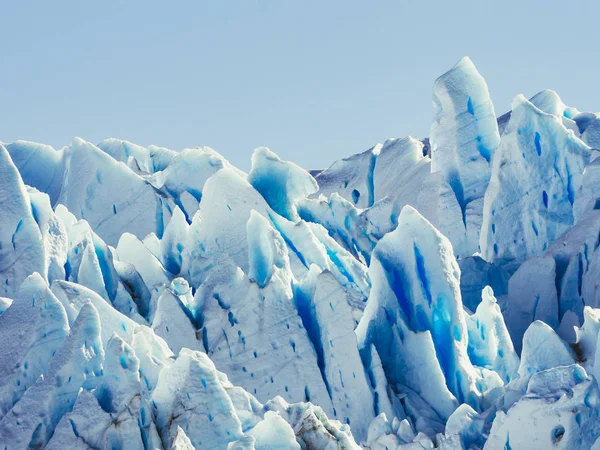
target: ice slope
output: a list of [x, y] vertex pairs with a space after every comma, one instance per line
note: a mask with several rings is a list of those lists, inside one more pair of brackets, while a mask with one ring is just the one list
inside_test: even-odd
[[[339, 243], [352, 252], [359, 251], [367, 261], [376, 241], [396, 228], [398, 217], [402, 207], [409, 204], [416, 208], [429, 220], [448, 237], [459, 254], [466, 254], [466, 229], [462, 219], [461, 209], [451, 188], [440, 173], [431, 173], [431, 158], [425, 155], [424, 143], [411, 137], [399, 139], [390, 139], [375, 148], [370, 155], [372, 159], [370, 167], [363, 164], [365, 153], [335, 163], [328, 169], [317, 175], [316, 179], [319, 184], [318, 198], [311, 198], [300, 203], [300, 214], [303, 219], [326, 226]], [[358, 222], [353, 226], [347, 223], [336, 225], [335, 235], [331, 230], [333, 226], [329, 211], [325, 208], [320, 208], [314, 203], [328, 201], [332, 210], [340, 203], [336, 196], [344, 198], [349, 204], [344, 206], [353, 222]], [[356, 200], [358, 194], [340, 186], [354, 186], [364, 179], [370, 180], [367, 184], [372, 200], [366, 203]], [[351, 208], [354, 204], [358, 208], [355, 213]], [[351, 218], [355, 215], [359, 216], [358, 220]]]
[[490, 175], [489, 164], [500, 141], [494, 110], [485, 81], [468, 57], [464, 57], [450, 70], [435, 81], [433, 89], [434, 117], [430, 138], [433, 171], [441, 171], [454, 191], [463, 211], [468, 203], [484, 195]]
[[[179, 151], [109, 139], [95, 146], [77, 138], [64, 150], [22, 141], [0, 146], [0, 271], [4, 283], [0, 292], [0, 443], [6, 449], [353, 449], [386, 450], [443, 449], [587, 449], [600, 444], [599, 399], [600, 265], [596, 146], [598, 115], [565, 106], [555, 92], [546, 89], [527, 101], [519, 97], [508, 114], [496, 120], [485, 82], [468, 59], [463, 59], [434, 84], [435, 118], [431, 139], [394, 138], [321, 171], [308, 172], [264, 148], [256, 149], [248, 175], [207, 146]], [[533, 220], [538, 233], [527, 230]]]
[[198, 205], [202, 197], [202, 190], [208, 178], [220, 169], [227, 168], [234, 170], [243, 175], [242, 172], [230, 165], [228, 161], [215, 151], [207, 146], [202, 148], [185, 149], [180, 152], [176, 152], [163, 169], [154, 172], [148, 177], [148, 181], [155, 187], [171, 196], [173, 200], [185, 213], [189, 221], [198, 209]]
[[580, 131], [579, 127], [574, 119], [580, 114], [575, 108], [569, 107], [564, 104], [556, 92], [552, 90], [547, 89], [538, 93], [531, 98], [530, 102], [543, 112], [553, 115], [560, 119], [565, 128], [572, 130], [577, 137], [580, 137]]
[[556, 239], [574, 224], [573, 205], [582, 183], [583, 170], [592, 157], [592, 150], [555, 116], [543, 112], [519, 94], [513, 102], [511, 117], [493, 161], [491, 182], [485, 196], [480, 246], [482, 255], [489, 261], [497, 261], [504, 264], [520, 263], [533, 256], [538, 256]]
[[[169, 351], [164, 342], [147, 328], [134, 324], [90, 291], [63, 284], [52, 286], [61, 300], [57, 300], [39, 276], [33, 274], [22, 288], [22, 297], [2, 317], [0, 332], [5, 343], [17, 337], [16, 331], [20, 326], [28, 340], [17, 340], [22, 352], [15, 352], [0, 365], [2, 380], [15, 386], [20, 385], [23, 393], [12, 400], [0, 418], [0, 442], [7, 448], [170, 448], [180, 441], [189, 442], [197, 448], [225, 448], [228, 443], [238, 438], [275, 414], [243, 390], [230, 384], [224, 374], [218, 372], [205, 354], [184, 348], [177, 357]], [[340, 437], [353, 443], [349, 432], [320, 413], [314, 424], [324, 422], [329, 430], [316, 431], [305, 437], [306, 442], [321, 439], [337, 440], [331, 436], [340, 427]], [[292, 424], [300, 429], [307, 419], [301, 412], [310, 411], [311, 405], [297, 405], [298, 416]], [[10, 368], [18, 368], [18, 383], [4, 371]], [[39, 317], [23, 309], [39, 310], [37, 301], [41, 305]], [[70, 311], [70, 328], [64, 308]], [[256, 433], [259, 441], [263, 438], [259, 428]], [[30, 328], [23, 327], [25, 320], [29, 320]], [[287, 420], [277, 418], [289, 428]], [[17, 343], [6, 348], [17, 349]], [[34, 304], [28, 299], [34, 294]], [[274, 435], [274, 441], [283, 439]]]
[[51, 438], [58, 423], [62, 416], [72, 409], [81, 388], [94, 386], [102, 372], [101, 362], [105, 358], [100, 336], [100, 321], [97, 310], [90, 304], [86, 304], [82, 309], [68, 336], [56, 351], [43, 374], [36, 381], [0, 420], [0, 444], [9, 447], [21, 448], [26, 447], [44, 447]]
[[[404, 408], [414, 421], [424, 411], [430, 411], [431, 423], [421, 425], [435, 431], [438, 423], [444, 423], [459, 404], [467, 403], [479, 411], [485, 402], [484, 395], [489, 385], [500, 386], [504, 383], [496, 372], [484, 373], [473, 365], [469, 353], [469, 333], [460, 295], [459, 281], [460, 273], [449, 241], [413, 208], [407, 205], [401, 212], [397, 229], [383, 238], [374, 249], [370, 272], [373, 285], [365, 313], [357, 329], [358, 343], [367, 359], [369, 349], [374, 348], [380, 359], [387, 381], [393, 385], [405, 386], [417, 399], [410, 402], [410, 396], [406, 397]], [[497, 352], [498, 340], [482, 339], [474, 345], [480, 351]], [[487, 326], [493, 329], [489, 334], [507, 340], [502, 318], [496, 314], [501, 323]], [[491, 368], [495, 365], [492, 358], [483, 357], [481, 361]], [[507, 351], [505, 357], [514, 358]], [[505, 342], [500, 346], [510, 346]]]
[[143, 173], [152, 174], [166, 169], [173, 158], [178, 153], [169, 149], [150, 145], [147, 149], [138, 145], [127, 141], [111, 138], [100, 142], [97, 147], [101, 150], [109, 155], [115, 160], [127, 164], [130, 168], [134, 168]]
[[519, 359], [516, 353], [502, 313], [491, 288], [487, 285], [482, 291], [482, 300], [474, 314], [467, 317], [467, 326], [469, 339], [468, 352], [471, 361], [478, 366], [492, 369], [507, 383], [516, 378], [519, 367]]
[[[374, 185], [374, 199], [380, 200], [386, 197], [398, 198], [402, 203], [396, 205], [397, 215], [405, 204], [412, 204], [414, 197], [418, 192], [416, 188], [431, 170], [428, 158], [424, 156], [423, 143], [411, 137], [401, 139], [389, 139], [383, 145], [377, 157], [373, 175]], [[404, 170], [398, 170], [401, 166]], [[405, 195], [400, 196], [401, 192]]]
[[289, 220], [297, 221], [299, 217], [296, 206], [297, 201], [315, 193], [318, 189], [317, 183], [311, 175], [303, 169], [291, 162], [283, 161], [267, 148], [262, 147], [255, 150], [252, 157], [252, 169], [248, 175], [248, 181], [263, 197], [275, 212]]
[[[465, 57], [434, 83], [434, 121], [428, 141], [431, 149], [424, 147], [424, 142], [411, 137], [387, 140], [383, 145], [379, 144], [368, 151], [334, 163], [331, 167], [317, 175], [319, 194], [329, 198], [335, 191], [361, 209], [370, 208], [366, 213], [373, 235], [377, 238], [394, 229], [401, 209], [406, 203], [416, 208], [450, 239], [457, 255], [465, 257], [479, 251], [479, 232], [482, 220], [483, 199], [491, 174], [491, 161], [500, 141], [498, 126], [486, 83], [469, 58]], [[365, 192], [369, 196], [365, 202]], [[320, 223], [318, 217], [313, 219]]]
[[[506, 406], [497, 412], [490, 431], [490, 436], [485, 445], [485, 450], [504, 449], [552, 448], [569, 449], [589, 449], [595, 442], [599, 423], [598, 410], [600, 397], [596, 380], [592, 378], [578, 365], [568, 365], [539, 372], [533, 375], [525, 385], [523, 397], [511, 405]], [[561, 386], [563, 390], [556, 390], [556, 386]]]
[[5, 416], [23, 395], [27, 389], [35, 383], [40, 374], [45, 372], [50, 360], [69, 332], [69, 326], [64, 308], [58, 300], [50, 291], [45, 282], [39, 274], [34, 273], [25, 280], [20, 287], [11, 306], [0, 318], [0, 333], [3, 343], [0, 347], [0, 358], [4, 370], [0, 379], [0, 418]]
[[309, 401], [319, 399], [322, 406], [332, 413], [331, 401], [317, 363], [317, 355], [301, 317], [295, 307], [292, 288], [279, 279], [272, 280], [266, 288], [261, 288], [236, 267], [231, 264], [213, 272], [196, 293], [196, 301], [199, 306], [198, 312], [202, 325], [202, 337], [205, 350], [218, 367], [230, 374], [235, 383], [243, 386], [264, 402], [278, 394], [290, 401]]
[[47, 268], [45, 262], [46, 256], [41, 231], [34, 218], [32, 206], [23, 182], [5, 147], [0, 144], [0, 293], [4, 296], [11, 296], [16, 293], [22, 283], [29, 274], [36, 272], [47, 279]]
[[317, 175], [316, 179], [319, 185], [319, 193], [328, 197], [335, 192], [339, 194], [350, 201], [359, 208], [364, 208], [372, 206], [375, 200], [374, 194], [373, 175], [377, 157], [382, 147], [379, 143], [370, 149], [362, 153], [353, 155], [340, 161], [336, 161], [331, 167]]
[[110, 245], [115, 245], [123, 232], [130, 231], [141, 237], [151, 232], [162, 234], [163, 220], [163, 200], [148, 183], [139, 176], [101, 151], [97, 147], [78, 138], [74, 138], [70, 146], [57, 151], [51, 147], [19, 141], [8, 146], [8, 151], [15, 162], [25, 183], [49, 195], [53, 207], [60, 203], [79, 219], [84, 219], [88, 221], [96, 233]]
[[368, 264], [371, 253], [376, 243], [377, 239], [369, 228], [367, 218], [347, 200], [337, 193], [333, 193], [327, 200], [323, 195], [318, 198], [306, 198], [299, 201], [297, 206], [299, 217], [308, 222], [318, 223], [324, 226], [330, 235], [341, 245], [358, 259]]
[[[539, 257], [531, 258], [521, 265], [509, 280], [503, 301], [503, 311], [516, 347], [520, 349], [520, 343], [525, 329], [532, 320], [540, 319], [553, 326], [561, 336], [571, 342], [575, 341], [574, 327], [583, 325], [585, 306], [598, 307], [598, 285], [595, 276], [599, 255], [597, 251], [600, 228], [600, 213], [594, 209], [586, 212], [576, 224], [560, 237]], [[539, 281], [532, 284], [531, 280]]]

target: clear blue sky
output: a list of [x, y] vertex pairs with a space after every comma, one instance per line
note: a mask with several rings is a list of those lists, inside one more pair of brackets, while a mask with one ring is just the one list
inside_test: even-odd
[[433, 81], [465, 54], [470, 56], [487, 81], [498, 115], [507, 110], [514, 95], [522, 93], [529, 97], [546, 87], [556, 90], [567, 104], [583, 110], [600, 110], [600, 61], [597, 42], [598, 2], [534, 1], [273, 1], [263, 0], [172, 2], [12, 1], [0, 0], [0, 142], [26, 139], [63, 147], [76, 135], [95, 143], [107, 137], [117, 137], [144, 145], [155, 144], [176, 149], [204, 145], [211, 146], [241, 168], [248, 169], [253, 148], [263, 145], [307, 168], [326, 168], [336, 159], [365, 149], [389, 137], [414, 136], [428, 136], [432, 114], [431, 89]]

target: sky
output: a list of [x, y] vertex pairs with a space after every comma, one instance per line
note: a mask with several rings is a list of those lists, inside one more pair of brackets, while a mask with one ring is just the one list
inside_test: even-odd
[[516, 93], [530, 97], [545, 88], [555, 89], [566, 104], [584, 111], [600, 111], [600, 64], [596, 33], [600, 2], [588, 1], [568, 2], [551, 0], [453, 1], [313, 1], [263, 0], [171, 2], [105, 1], [0, 1], [0, 141], [31, 140], [62, 148], [76, 136], [95, 143], [112, 136], [146, 146], [151, 144], [178, 149], [208, 145], [239, 167], [248, 171], [254, 147], [267, 146], [285, 160], [291, 160], [308, 169], [326, 168], [337, 159], [365, 150], [389, 137], [427, 137], [432, 119], [432, 87], [434, 80], [467, 54], [487, 81], [497, 115], [507, 112]]

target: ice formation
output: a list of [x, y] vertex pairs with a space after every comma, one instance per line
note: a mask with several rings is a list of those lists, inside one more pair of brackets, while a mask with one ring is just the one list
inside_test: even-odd
[[533, 256], [539, 256], [548, 246], [574, 224], [573, 206], [582, 184], [583, 171], [592, 158], [592, 150], [569, 129], [565, 127], [560, 119], [539, 109], [521, 95], [513, 100], [511, 117], [503, 136], [492, 164], [492, 175], [489, 187], [485, 194], [483, 221], [481, 231], [481, 251], [486, 259], [504, 264], [520, 263]]
[[436, 80], [433, 90], [434, 118], [430, 134], [432, 171], [441, 173], [454, 192], [461, 209], [467, 234], [467, 251], [472, 253], [478, 250], [478, 231], [481, 225], [483, 204], [481, 200], [485, 194], [490, 178], [490, 165], [500, 140], [495, 114], [486, 83], [469, 58], [465, 56], [449, 71]]
[[517, 95], [509, 112], [496, 119], [488, 87], [471, 61], [465, 57], [433, 84], [434, 121], [429, 139], [393, 138], [312, 174], [263, 147], [255, 150], [248, 174], [236, 168], [214, 150], [203, 146], [178, 151], [108, 138], [96, 146], [77, 137], [64, 149], [22, 141], [0, 145], [0, 447], [7, 449], [179, 449], [270, 450], [277, 449], [460, 450], [600, 449], [600, 247], [599, 175], [600, 115], [566, 106], [554, 91], [544, 90], [529, 100]]

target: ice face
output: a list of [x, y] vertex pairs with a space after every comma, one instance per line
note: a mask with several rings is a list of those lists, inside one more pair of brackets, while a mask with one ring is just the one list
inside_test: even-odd
[[422, 142], [410, 137], [401, 139], [391, 139], [386, 141], [377, 155], [373, 176], [374, 201], [378, 201], [386, 197], [398, 198], [399, 202], [396, 206], [398, 213], [406, 203], [414, 205], [423, 179], [430, 171], [430, 159], [424, 156]]
[[376, 243], [377, 238], [368, 231], [366, 217], [350, 202], [334, 192], [328, 200], [324, 197], [303, 199], [298, 206], [298, 212], [301, 219], [322, 225], [335, 240], [358, 259], [368, 263], [370, 259], [370, 255]]
[[303, 403], [289, 404], [279, 397], [277, 397], [265, 404], [264, 409], [266, 413], [272, 411], [277, 413], [288, 422], [295, 432], [297, 441], [303, 448], [343, 449], [356, 450], [360, 449], [352, 437], [349, 426], [341, 423], [335, 420], [331, 420], [324, 414], [322, 409], [310, 403]]
[[468, 57], [464, 57], [449, 71], [435, 81], [433, 91], [434, 117], [430, 135], [432, 171], [442, 173], [445, 180], [451, 187], [461, 208], [463, 222], [467, 230], [466, 250], [469, 255], [478, 250], [478, 232], [483, 206], [480, 200], [484, 195], [490, 179], [490, 165], [500, 141], [498, 127], [494, 110], [485, 81]]
[[[389, 382], [405, 384], [422, 396], [443, 417], [447, 417], [457, 405], [456, 401], [471, 403], [478, 408], [480, 394], [476, 386], [477, 375], [467, 357], [467, 329], [461, 303], [459, 285], [459, 271], [449, 241], [442, 235], [413, 208], [407, 205], [401, 212], [397, 229], [383, 238], [374, 250], [370, 272], [373, 285], [365, 313], [357, 329], [360, 347], [367, 348], [373, 343], [378, 352]], [[423, 379], [416, 367], [427, 367], [428, 379]]]
[[64, 172], [66, 165], [66, 152], [63, 150], [56, 150], [50, 146], [26, 141], [18, 141], [7, 145], [6, 148], [24, 183], [48, 194], [52, 205], [56, 205], [62, 189]]
[[180, 427], [178, 427], [176, 436], [174, 440], [171, 447], [172, 450], [193, 450], [194, 448], [191, 442], [187, 436], [184, 430]]
[[226, 390], [227, 380], [221, 380], [214, 366], [205, 354], [183, 349], [174, 364], [161, 372], [158, 383], [152, 395], [152, 400], [157, 408], [157, 425], [163, 438], [163, 443], [166, 445], [177, 436], [178, 427], [188, 430], [188, 438], [195, 448], [203, 447], [209, 449], [224, 448], [229, 441], [239, 438], [242, 434], [241, 422], [237, 416], [234, 406]]
[[[391, 139], [385, 142], [377, 158], [373, 177], [375, 201], [381, 203], [382, 208], [372, 207], [376, 210], [381, 209], [385, 217], [379, 217], [379, 212], [372, 214], [367, 214], [372, 225], [378, 229], [385, 228], [387, 233], [395, 228], [401, 209], [408, 204], [415, 208], [450, 239], [456, 252], [460, 255], [464, 253], [465, 228], [461, 221], [461, 210], [450, 187], [442, 176], [432, 173], [431, 159], [425, 156], [422, 142], [410, 137], [400, 139]], [[390, 198], [388, 202], [383, 201], [386, 197]], [[389, 220], [389, 225], [384, 224]]]
[[80, 388], [92, 388], [97, 377], [101, 375], [101, 364], [104, 356], [104, 352], [100, 336], [100, 321], [95, 307], [88, 303], [83, 307], [68, 336], [50, 361], [45, 376], [40, 377], [35, 383], [0, 421], [0, 443], [8, 447], [22, 448], [26, 446], [43, 448], [51, 437], [61, 417], [73, 407]]
[[590, 113], [580, 113], [572, 118], [576, 123], [581, 133], [581, 139], [591, 147], [595, 149], [600, 148], [600, 117], [598, 114]]
[[[110, 414], [103, 410], [98, 403], [98, 401], [94, 394], [86, 390], [81, 390], [76, 399], [73, 410], [64, 415], [58, 424], [50, 440], [45, 448], [56, 450], [67, 448], [86, 450], [92, 446], [101, 447], [104, 443], [104, 437], [106, 429], [110, 426], [111, 420]], [[132, 439], [133, 448], [136, 447]]]
[[461, 273], [460, 283], [463, 305], [474, 313], [482, 299], [482, 290], [487, 286], [491, 287], [496, 297], [505, 296], [508, 290], [508, 282], [510, 278], [510, 274], [502, 268], [483, 260], [480, 256], [463, 258], [458, 261]]
[[591, 159], [591, 149], [564, 126], [558, 118], [540, 110], [520, 95], [515, 98], [509, 123], [493, 160], [491, 181], [485, 196], [480, 244], [482, 256], [489, 261], [499, 261], [503, 263], [520, 263], [532, 256], [538, 256], [574, 223], [573, 208], [577, 192], [581, 186], [584, 167]]
[[48, 281], [51, 282], [56, 279], [64, 279], [66, 275], [65, 267], [68, 257], [67, 255], [69, 247], [68, 242], [68, 234], [65, 225], [58, 215], [52, 209], [48, 195], [28, 186], [27, 193], [30, 201], [33, 217], [37, 224], [41, 233], [45, 256], [45, 264], [47, 271]]
[[523, 347], [521, 355], [521, 363], [519, 369], [519, 374], [522, 377], [560, 366], [567, 366], [575, 363], [575, 356], [572, 351], [548, 325], [541, 321], [534, 321], [528, 328], [523, 338]]
[[18, 290], [20, 285], [30, 274], [37, 272], [45, 279], [47, 278], [46, 259], [43, 239], [39, 228], [34, 218], [30, 200], [22, 180], [5, 147], [0, 144], [0, 287], [0, 295], [11, 297]]
[[198, 211], [193, 218], [189, 232], [188, 245], [186, 245], [184, 258], [188, 260], [187, 272], [192, 285], [197, 285], [202, 279], [202, 268], [197, 266], [202, 259], [218, 259], [221, 255], [226, 254], [240, 267], [246, 272], [248, 271], [248, 247], [246, 241], [246, 226], [252, 210], [267, 216], [270, 209], [267, 203], [259, 193], [245, 180], [235, 172], [229, 169], [222, 169], [210, 178], [204, 186], [204, 195]]
[[[366, 436], [367, 429], [374, 416], [374, 398], [359, 353], [354, 328], [353, 311], [343, 287], [329, 271], [320, 272], [313, 266], [310, 276], [296, 293], [295, 302], [303, 324], [316, 351], [318, 365], [332, 403], [333, 415], [329, 416], [352, 426], [353, 434], [359, 441]], [[347, 389], [355, 393], [351, 398], [347, 394]]]
[[[558, 312], [559, 305], [554, 281], [556, 276], [556, 265], [553, 258], [546, 256], [539, 258], [533, 258], [524, 263], [517, 271], [509, 281], [507, 299], [504, 313], [507, 325], [516, 349], [520, 354], [523, 336], [529, 325], [536, 320], [540, 320], [552, 327], [557, 328], [559, 323]], [[531, 280], [539, 281], [533, 284]]]
[[551, 90], [545, 90], [540, 92], [531, 98], [530, 102], [543, 112], [553, 115], [560, 119], [565, 127], [566, 128], [572, 130], [577, 137], [580, 137], [580, 130], [574, 119], [580, 113], [576, 109], [566, 106], [555, 91]]
[[117, 161], [129, 164], [130, 160], [134, 160], [137, 168], [148, 175], [165, 169], [176, 154], [174, 151], [164, 148], [153, 146], [146, 148], [127, 141], [111, 138], [103, 141], [98, 144], [98, 148], [109, 155]]
[[283, 161], [267, 148], [262, 147], [255, 150], [252, 157], [252, 169], [248, 176], [248, 180], [253, 186], [264, 198], [274, 211], [289, 220], [297, 221], [298, 217], [296, 202], [314, 193], [319, 189], [317, 183], [311, 175], [303, 169], [290, 162]]
[[193, 350], [200, 350], [201, 346], [190, 318], [186, 313], [188, 310], [180, 298], [174, 291], [172, 283], [170, 288], [164, 290], [158, 299], [155, 313], [152, 322], [152, 330], [159, 336], [164, 339], [173, 353], [178, 354], [184, 347]]
[[185, 149], [180, 152], [174, 152], [167, 166], [148, 177], [148, 181], [155, 187], [173, 198], [174, 202], [185, 214], [190, 222], [197, 209], [202, 196], [203, 188], [207, 180], [215, 173], [223, 168], [227, 168], [236, 172], [241, 176], [245, 177], [244, 173], [231, 165], [225, 158], [209, 147]]
[[359, 208], [364, 208], [372, 206], [374, 202], [373, 172], [375, 167], [375, 162], [378, 154], [381, 149], [381, 143], [363, 153], [357, 154], [336, 162], [329, 168], [320, 173], [316, 179], [319, 185], [319, 193], [327, 197], [336, 192]]
[[516, 377], [519, 365], [519, 359], [516, 353], [502, 314], [490, 287], [486, 286], [482, 293], [482, 300], [474, 314], [467, 318], [469, 341], [468, 351], [471, 361], [478, 366], [493, 369], [506, 384]]
[[458, 441], [459, 445], [472, 447], [481, 446], [483, 442], [482, 435], [484, 427], [484, 419], [478, 415], [476, 411], [466, 404], [462, 404], [457, 408], [449, 419], [446, 425], [445, 434], [442, 444], [439, 448], [453, 448], [453, 443]]
[[87, 220], [98, 235], [110, 245], [116, 245], [121, 234], [127, 231], [132, 232], [139, 237], [143, 237], [149, 233], [163, 229], [159, 213], [161, 206], [160, 200], [150, 185], [123, 165], [118, 163], [91, 144], [75, 137], [67, 151], [69, 169], [65, 173], [62, 190], [57, 202], [64, 205], [79, 218]]
[[278, 269], [284, 272], [290, 273], [288, 253], [287, 248], [281, 234], [272, 227], [266, 218], [265, 218], [253, 210], [247, 223], [248, 256], [249, 258], [249, 278], [257, 283], [259, 287], [264, 288], [269, 282]]
[[455, 193], [458, 201], [464, 212], [468, 203], [484, 195], [490, 176], [490, 163], [500, 142], [495, 113], [485, 81], [468, 57], [464, 57], [449, 71], [436, 80], [433, 90], [434, 118], [430, 138], [432, 158], [432, 171], [441, 171]]
[[[254, 449], [259, 449], [282, 448], [293, 450], [300, 450], [300, 446], [296, 439], [294, 431], [288, 423], [278, 414], [272, 411], [267, 411], [263, 420], [256, 425], [247, 435], [254, 438]], [[231, 448], [236, 448], [232, 444]]]
[[28, 388], [32, 386], [40, 375], [45, 374], [50, 360], [69, 332], [67, 317], [63, 306], [50, 291], [45, 282], [39, 274], [35, 273], [28, 277], [21, 286], [8, 310], [0, 316], [0, 336], [4, 344], [0, 348], [0, 415], [1, 419], [23, 395]]
[[170, 277], [168, 273], [155, 255], [153, 255], [141, 241], [133, 235], [128, 233], [122, 234], [116, 249], [116, 254], [119, 261], [124, 263], [131, 264], [140, 275], [144, 283], [153, 295], [159, 292], [161, 288], [170, 283]]
[[0, 315], [3, 313], [12, 305], [13, 301], [14, 300], [4, 297], [0, 297]]
[[23, 141], [0, 146], [0, 282], [0, 444], [7, 448], [86, 449], [353, 449], [569, 449], [599, 447], [597, 378], [600, 374], [600, 265], [597, 169], [598, 115], [566, 106], [554, 91], [542, 91], [529, 101], [519, 96], [510, 112], [496, 120], [485, 83], [468, 58], [463, 59], [434, 84], [435, 119], [431, 139], [395, 138], [338, 162], [325, 171], [308, 172], [264, 148], [256, 149], [248, 175], [207, 146], [179, 151], [110, 139], [95, 146], [77, 138], [62, 150]]
[[425, 181], [421, 187], [416, 208], [429, 221], [445, 235], [450, 241], [452, 245], [456, 250], [456, 255], [463, 256], [471, 255], [472, 251], [467, 248], [466, 235], [466, 230], [461, 219], [461, 210], [454, 194], [449, 185], [442, 177], [440, 173], [432, 173]]
[[[478, 239], [481, 214], [469, 218], [468, 226], [463, 223], [461, 208], [454, 193], [442, 174], [431, 172], [431, 159], [424, 155], [425, 150], [422, 142], [410, 137], [400, 139], [390, 139], [373, 150], [371, 156], [371, 165], [366, 166], [364, 153], [336, 163], [330, 168], [317, 176], [320, 197], [328, 197], [329, 208], [331, 212], [326, 209], [317, 207], [317, 199], [311, 199], [300, 204], [300, 214], [304, 220], [323, 224], [335, 236], [352, 251], [354, 245], [368, 263], [375, 242], [396, 227], [401, 209], [408, 204], [414, 207], [450, 239], [457, 255], [471, 254], [475, 249], [467, 248], [467, 234], [471, 235]], [[348, 189], [337, 186], [354, 185], [364, 178], [370, 180], [368, 192], [372, 192], [372, 200], [364, 204], [357, 202], [358, 195], [351, 196]], [[343, 206], [349, 219], [344, 219], [343, 227], [331, 218], [330, 214], [336, 217], [334, 208], [340, 204], [339, 196], [349, 203]], [[359, 208], [360, 220], [354, 220], [350, 205], [366, 208], [363, 212]], [[332, 192], [333, 186], [338, 188], [337, 192]], [[342, 221], [338, 214], [337, 221]], [[323, 205], [322, 198], [319, 205]]]
[[[596, 439], [595, 429], [598, 425], [598, 401], [599, 397], [597, 383], [589, 377], [580, 366], [573, 365], [540, 372], [532, 376], [526, 388], [524, 396], [505, 411], [498, 411], [492, 425], [489, 438], [485, 445], [484, 449], [526, 449], [559, 448], [563, 449], [590, 448]], [[557, 386], [562, 386], [570, 391], [570, 395], [563, 395], [555, 390]]]
[[265, 401], [279, 394], [291, 402], [315, 401], [332, 414], [331, 401], [317, 361], [317, 354], [310, 338], [308, 330], [294, 303], [292, 287], [279, 277], [275, 277], [263, 288], [251, 280], [241, 270], [231, 265], [221, 264], [220, 268], [213, 271], [197, 291], [194, 301], [197, 316], [202, 325], [202, 341], [206, 352], [219, 369], [229, 374], [230, 379], [237, 385], [242, 386], [260, 400]]
[[159, 258], [166, 270], [173, 275], [178, 275], [182, 269], [183, 257], [183, 252], [188, 240], [189, 227], [184, 214], [180, 208], [176, 206], [173, 212], [171, 219], [167, 225], [160, 243], [160, 250], [159, 255], [154, 255]]
[[600, 192], [598, 189], [598, 185], [600, 181], [600, 159], [595, 159], [588, 164], [583, 172], [582, 183], [577, 193], [573, 211], [575, 220], [579, 221], [586, 211], [593, 210], [597, 210], [600, 206], [597, 201], [600, 196]]

